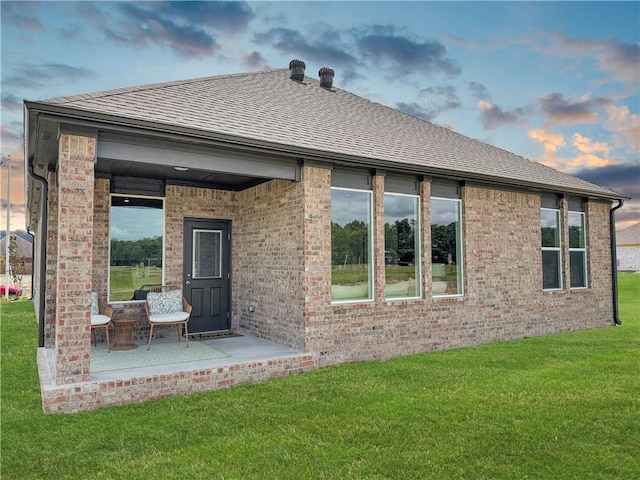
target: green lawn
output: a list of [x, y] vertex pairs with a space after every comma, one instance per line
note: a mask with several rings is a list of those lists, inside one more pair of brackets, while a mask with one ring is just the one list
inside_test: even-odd
[[179, 479], [497, 479], [625, 479], [640, 478], [640, 371], [639, 366], [640, 274], [620, 275], [621, 326], [410, 356], [389, 361], [349, 364], [256, 385], [70, 415], [43, 415], [41, 408], [35, 358], [37, 331], [30, 302], [3, 303], [2, 307], [2, 479], [174, 478]]

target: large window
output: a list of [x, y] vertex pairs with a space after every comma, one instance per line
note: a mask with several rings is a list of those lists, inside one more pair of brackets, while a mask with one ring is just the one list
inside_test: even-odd
[[419, 297], [421, 292], [420, 283], [419, 222], [419, 196], [385, 193], [384, 200], [385, 244], [385, 295], [387, 299], [400, 298], [408, 298]]
[[541, 233], [542, 255], [543, 279], [543, 289], [548, 290], [555, 290], [562, 289], [562, 272], [561, 249], [560, 216], [560, 209], [541, 208]]
[[163, 199], [128, 196], [119, 196], [113, 195], [111, 199], [110, 220], [109, 284], [109, 302], [128, 301], [134, 299], [134, 291], [145, 285], [155, 285], [163, 283], [163, 236], [164, 224]]
[[332, 275], [332, 283], [331, 294], [333, 302], [371, 300], [373, 296], [372, 256], [372, 193], [368, 191], [333, 187], [331, 191], [332, 230], [331, 235]]
[[585, 228], [585, 216], [583, 212], [568, 211], [569, 235], [569, 250], [570, 262], [569, 266], [570, 276], [570, 288], [587, 288], [587, 264], [586, 251]]
[[457, 199], [441, 198], [432, 197], [430, 201], [432, 260], [432, 290], [434, 296], [463, 295], [462, 245], [461, 214], [461, 201]]

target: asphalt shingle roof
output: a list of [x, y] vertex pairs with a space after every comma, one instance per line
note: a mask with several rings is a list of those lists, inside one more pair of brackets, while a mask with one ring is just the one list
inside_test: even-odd
[[532, 185], [613, 198], [624, 197], [608, 189], [577, 178], [525, 158], [358, 96], [338, 88], [328, 90], [320, 87], [318, 80], [308, 77], [302, 82], [291, 81], [288, 68], [261, 72], [218, 76], [140, 86], [51, 99], [37, 102], [117, 118], [201, 131], [208, 134], [237, 138], [285, 149], [291, 147], [325, 154], [329, 159], [333, 156], [348, 157], [376, 165], [381, 163], [428, 172], [440, 171], [496, 180], [505, 183]]

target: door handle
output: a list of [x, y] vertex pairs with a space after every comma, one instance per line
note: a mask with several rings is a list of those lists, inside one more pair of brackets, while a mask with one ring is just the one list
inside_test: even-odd
[[188, 279], [185, 283], [186, 285], [190, 285], [190, 281]]

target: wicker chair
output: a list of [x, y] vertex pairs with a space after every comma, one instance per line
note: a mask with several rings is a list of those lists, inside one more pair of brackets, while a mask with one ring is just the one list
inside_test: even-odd
[[91, 317], [91, 329], [94, 339], [94, 346], [97, 346], [97, 342], [95, 334], [95, 329], [101, 328], [105, 329], [106, 342], [108, 353], [110, 351], [109, 327], [111, 324], [111, 318], [113, 314], [113, 309], [106, 304], [103, 300], [99, 298], [97, 293], [93, 292], [92, 294]]
[[144, 310], [150, 326], [148, 345], [148, 351], [150, 348], [153, 332], [155, 326], [176, 325], [178, 336], [179, 342], [183, 325], [188, 349], [188, 322], [192, 311], [192, 307], [183, 296], [181, 287], [169, 286], [155, 286], [150, 289], [144, 304]]

